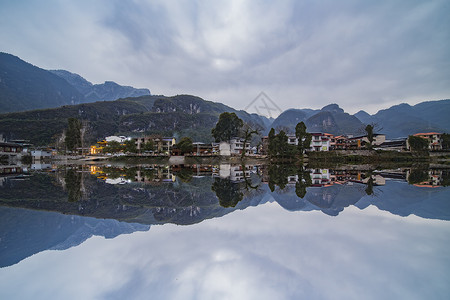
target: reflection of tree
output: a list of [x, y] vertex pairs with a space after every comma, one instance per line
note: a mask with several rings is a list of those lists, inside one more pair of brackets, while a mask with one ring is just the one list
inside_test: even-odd
[[275, 187], [275, 185], [278, 185], [280, 189], [284, 189], [286, 186], [288, 182], [288, 177], [294, 175], [296, 175], [297, 171], [297, 169], [295, 166], [291, 165], [275, 164], [271, 164], [268, 168], [269, 183], [269, 187], [272, 192], [274, 191]]
[[216, 178], [211, 188], [215, 192], [221, 206], [224, 207], [235, 207], [237, 203], [243, 199], [243, 194], [240, 190], [240, 187], [238, 183], [234, 183], [228, 179]]
[[426, 181], [428, 181], [429, 178], [427, 170], [419, 169], [411, 169], [411, 171], [408, 178], [408, 183], [411, 184], [417, 184]]
[[66, 186], [68, 193], [68, 201], [71, 202], [76, 202], [80, 199], [82, 195], [81, 190], [81, 174], [77, 172], [73, 169], [69, 169], [66, 174], [65, 176], [65, 180]]
[[367, 182], [367, 188], [365, 190], [366, 194], [370, 196], [371, 194], [372, 196], [374, 192], [373, 190], [374, 180], [372, 176], [372, 172], [368, 172], [367, 175], [368, 179], [369, 178]]
[[193, 177], [193, 172], [191, 168], [181, 168], [181, 170], [176, 173], [176, 176], [183, 182], [187, 183], [191, 181]]
[[305, 198], [303, 197], [305, 196], [307, 191], [306, 188], [312, 185], [312, 182], [310, 174], [308, 170], [305, 170], [303, 166], [301, 166], [300, 168], [299, 166], [297, 173], [298, 177], [298, 181], [296, 182], [295, 189], [296, 195], [301, 198]]
[[446, 169], [442, 171], [442, 178], [441, 185], [444, 186], [450, 186], [450, 170]]

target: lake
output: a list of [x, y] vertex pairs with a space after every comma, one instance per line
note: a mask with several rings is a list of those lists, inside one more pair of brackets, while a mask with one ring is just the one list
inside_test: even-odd
[[224, 164], [179, 166], [153, 165], [125, 166], [103, 165], [77, 165], [69, 166], [39, 165], [3, 170], [0, 181], [0, 299], [448, 299], [450, 294], [450, 206], [449, 169], [441, 166], [434, 168], [396, 168], [379, 170], [355, 166], [330, 169], [280, 165], [237, 165]]

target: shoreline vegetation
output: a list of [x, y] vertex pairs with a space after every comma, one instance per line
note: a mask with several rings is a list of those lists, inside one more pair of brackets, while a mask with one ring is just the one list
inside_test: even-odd
[[61, 156], [57, 159], [52, 159], [51, 162], [65, 162], [89, 164], [102, 163], [137, 164], [143, 163], [166, 164], [172, 165], [185, 164], [189, 165], [196, 164], [218, 164], [222, 163], [251, 164], [253, 163], [258, 164], [305, 164], [315, 167], [325, 166], [354, 165], [373, 165], [378, 166], [424, 164], [434, 164], [450, 166], [450, 152], [424, 152], [420, 153], [408, 152], [402, 152], [379, 150], [334, 150], [336, 151], [318, 152], [309, 152], [302, 156], [297, 155], [289, 158], [275, 158], [264, 155], [242, 156], [183, 156], [152, 156], [124, 155], [107, 157], [103, 156]]

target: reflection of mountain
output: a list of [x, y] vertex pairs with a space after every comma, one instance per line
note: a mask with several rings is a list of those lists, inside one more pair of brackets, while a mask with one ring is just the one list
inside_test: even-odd
[[388, 180], [384, 186], [377, 186], [375, 189], [375, 197], [367, 196], [365, 190], [366, 186], [362, 184], [354, 183], [350, 185], [335, 185], [327, 187], [315, 188], [308, 188], [306, 196], [302, 199], [297, 197], [295, 193], [295, 187], [292, 185], [288, 186], [283, 190], [276, 189], [271, 195], [279, 205], [288, 210], [293, 211], [303, 211], [320, 210], [329, 215], [336, 216], [350, 205], [354, 205], [361, 209], [365, 209], [368, 205], [374, 205], [381, 210], [389, 211], [390, 213], [401, 216], [407, 216], [413, 214], [420, 217], [433, 219], [450, 220], [450, 202], [446, 200], [450, 198], [450, 189], [442, 187], [438, 188], [426, 188], [413, 186], [401, 181], [390, 181]]
[[320, 210], [326, 214], [333, 216], [337, 215], [347, 207], [354, 204], [365, 195], [365, 186], [361, 184], [354, 184], [350, 185], [334, 185], [326, 187], [313, 187], [307, 188], [307, 193], [303, 199], [299, 198], [295, 193], [295, 186], [291, 185], [286, 187], [283, 191], [275, 190], [272, 195], [277, 203], [284, 208], [291, 211], [303, 211]]
[[450, 220], [450, 195], [450, 188], [446, 187], [428, 188], [409, 185], [405, 182], [397, 181], [387, 181], [385, 186], [377, 188], [378, 197], [364, 197], [355, 205], [361, 209], [365, 209], [368, 205], [375, 205], [378, 209], [388, 211], [393, 214], [401, 216], [407, 216], [412, 214], [424, 218], [446, 220]]
[[146, 231], [150, 229], [150, 225], [133, 224], [120, 222], [116, 220], [106, 220], [76, 216], [65, 215], [53, 212], [37, 211], [23, 209], [0, 207], [0, 267], [4, 267], [12, 265], [36, 253], [46, 250], [62, 250], [79, 245], [89, 238], [94, 235], [103, 236], [106, 238], [113, 238], [121, 234], [131, 233], [137, 231]]

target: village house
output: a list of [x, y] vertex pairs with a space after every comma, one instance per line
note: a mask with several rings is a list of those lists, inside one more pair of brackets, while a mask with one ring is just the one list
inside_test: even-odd
[[250, 145], [250, 142], [245, 143], [245, 148], [244, 145], [244, 139], [236, 137], [234, 137], [228, 142], [220, 142], [219, 147], [219, 154], [222, 156], [237, 156], [241, 155], [244, 150], [246, 155], [250, 155], [252, 153], [252, 149]]
[[[433, 132], [429, 132], [427, 133], [418, 133], [414, 134], [414, 136], [423, 138], [428, 140], [429, 144], [429, 150], [433, 151], [434, 150], [442, 150], [442, 133]], [[410, 149], [409, 144], [407, 146], [409, 150]]]
[[[349, 142], [349, 147], [358, 149], [362, 147], [364, 144], [368, 144], [369, 142], [367, 135], [361, 135], [363, 136], [350, 137], [348, 138]], [[386, 141], [386, 137], [385, 134], [374, 133], [373, 136], [373, 140], [372, 145], [376, 146], [380, 145]]]
[[149, 136], [145, 137], [136, 138], [135, 141], [136, 147], [138, 151], [142, 151], [144, 147], [144, 145], [150, 141], [153, 141], [154, 145], [154, 148], [153, 153], [156, 153], [166, 155], [170, 155], [172, 151], [173, 145], [177, 144], [176, 143], [176, 139], [173, 137], [150, 136]]
[[403, 151], [407, 150], [407, 138], [398, 138], [400, 139], [387, 140], [381, 144], [376, 147], [375, 149], [387, 150], [396, 151]]
[[311, 133], [312, 136], [310, 148], [310, 151], [329, 151], [330, 149], [330, 144], [332, 135], [331, 134], [323, 133]]

